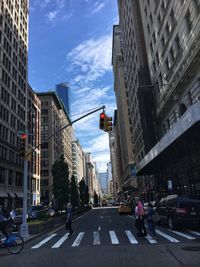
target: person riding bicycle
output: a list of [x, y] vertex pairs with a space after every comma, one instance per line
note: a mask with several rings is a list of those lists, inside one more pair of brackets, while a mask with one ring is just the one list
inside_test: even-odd
[[8, 222], [10, 222], [11, 218], [9, 213], [7, 209], [1, 206], [0, 207], [0, 230], [6, 237], [8, 234]]

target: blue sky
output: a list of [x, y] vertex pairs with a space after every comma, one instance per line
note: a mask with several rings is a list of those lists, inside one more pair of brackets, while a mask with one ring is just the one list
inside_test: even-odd
[[[113, 78], [111, 61], [112, 53], [112, 30], [113, 24], [118, 24], [118, 19], [117, 0], [30, 0], [29, 35], [29, 83], [36, 92], [54, 90], [56, 84], [62, 82], [68, 82], [71, 88], [72, 98], [71, 108], [72, 114], [78, 114], [106, 104], [106, 112], [109, 116], [113, 116], [113, 112], [116, 107], [113, 89]], [[97, 163], [98, 169], [101, 172], [106, 170], [106, 164], [110, 158], [107, 134], [99, 130], [99, 111], [75, 124], [76, 137], [79, 139], [84, 151], [91, 152], [93, 158]], [[73, 116], [72, 120], [78, 117]]]

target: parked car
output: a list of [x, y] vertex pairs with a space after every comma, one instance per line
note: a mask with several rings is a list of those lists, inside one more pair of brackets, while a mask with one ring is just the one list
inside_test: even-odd
[[127, 203], [120, 203], [118, 210], [118, 212], [120, 215], [123, 214], [132, 214], [132, 208], [129, 206], [125, 204]]
[[27, 213], [28, 217], [29, 220], [38, 218], [43, 214], [47, 213], [47, 210], [41, 205], [35, 205], [28, 207]]
[[166, 197], [161, 199], [156, 210], [161, 219], [160, 222], [163, 223], [161, 222], [167, 223], [170, 229], [176, 229], [180, 226], [200, 226], [200, 196], [184, 195], [185, 196], [174, 195], [170, 195]]

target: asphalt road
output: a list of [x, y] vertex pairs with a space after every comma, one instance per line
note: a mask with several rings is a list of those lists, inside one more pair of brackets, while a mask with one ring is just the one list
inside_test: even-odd
[[166, 267], [173, 267], [188, 266], [193, 267], [200, 266], [200, 229], [195, 230], [185, 229], [175, 232], [170, 231], [166, 226], [161, 226], [157, 227], [157, 238], [154, 239], [149, 236], [145, 237], [137, 237], [133, 216], [123, 215], [118, 215], [117, 208], [97, 208], [88, 212], [73, 222], [74, 235], [69, 238], [64, 227], [52, 230], [26, 243], [23, 251], [18, 255], [11, 255], [5, 250], [0, 249], [0, 267], [10, 267], [14, 266], [21, 267], [58, 267], [64, 266], [77, 267], [143, 267]]

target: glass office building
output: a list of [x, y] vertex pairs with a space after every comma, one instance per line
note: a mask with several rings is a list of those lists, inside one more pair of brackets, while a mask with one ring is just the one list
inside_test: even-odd
[[64, 82], [64, 83], [57, 84], [56, 87], [56, 92], [58, 96], [63, 103], [66, 110], [70, 118], [71, 114], [70, 99], [70, 89], [68, 84]]

